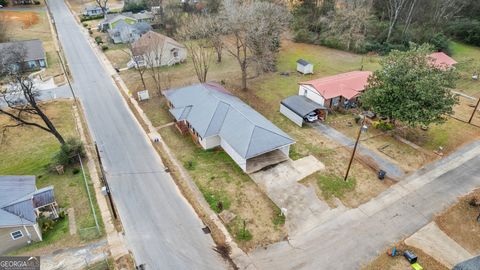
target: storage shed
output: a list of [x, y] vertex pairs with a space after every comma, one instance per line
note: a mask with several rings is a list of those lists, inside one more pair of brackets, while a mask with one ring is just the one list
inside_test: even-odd
[[311, 113], [316, 112], [319, 117], [324, 119], [327, 113], [327, 109], [323, 106], [303, 96], [296, 95], [298, 96], [291, 96], [281, 101], [280, 108], [280, 112], [296, 124], [301, 127], [302, 127], [305, 120], [306, 115]]
[[299, 59], [298, 61], [297, 59], [297, 71], [303, 74], [313, 74], [313, 64], [310, 63], [303, 59]]

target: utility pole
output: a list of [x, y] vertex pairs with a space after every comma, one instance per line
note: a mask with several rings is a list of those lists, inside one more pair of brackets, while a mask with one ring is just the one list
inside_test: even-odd
[[359, 142], [360, 136], [361, 134], [364, 129], [364, 125], [366, 117], [367, 116], [363, 116], [363, 119], [361, 123], [361, 126], [358, 133], [354, 147], [352, 153], [348, 166], [344, 179], [344, 181], [348, 181], [347, 180], [349, 173], [354, 157]]
[[470, 125], [476, 112], [479, 106], [480, 102], [480, 98], [479, 98], [476, 105], [474, 110], [473, 111], [471, 116], [468, 122]]

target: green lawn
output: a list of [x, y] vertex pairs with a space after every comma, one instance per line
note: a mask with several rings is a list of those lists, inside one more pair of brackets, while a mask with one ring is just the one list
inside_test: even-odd
[[452, 56], [458, 63], [457, 68], [460, 73], [461, 77], [457, 84], [457, 88], [465, 93], [476, 97], [480, 97], [480, 81], [473, 81], [471, 77], [473, 73], [480, 73], [480, 48], [472, 46], [457, 42], [451, 42], [452, 52]]
[[218, 149], [206, 151], [195, 145], [189, 135], [181, 136], [174, 126], [161, 128], [160, 133], [165, 141], [174, 152], [177, 158], [192, 177], [207, 201], [215, 212], [220, 212], [218, 203], [222, 202], [223, 208], [235, 213], [236, 217], [230, 224], [226, 224], [233, 234], [240, 237], [238, 224], [245, 220], [247, 228], [252, 237], [243, 236], [240, 246], [248, 250], [260, 245], [264, 245], [281, 240], [285, 235], [277, 216], [279, 210], [248, 176], [235, 163], [225, 152]]
[[[85, 184], [81, 172], [73, 173], [73, 168], [67, 168], [63, 175], [59, 175], [51, 170], [51, 165], [59, 148], [59, 144], [53, 136], [37, 128], [25, 127], [18, 127], [7, 130], [0, 145], [0, 175], [35, 175], [37, 179], [37, 188], [54, 185], [56, 200], [61, 208], [68, 208], [73, 207], [75, 211], [75, 217], [79, 234], [71, 236], [68, 230], [68, 219], [63, 220], [56, 225], [54, 230], [44, 234], [44, 240], [14, 252], [18, 254], [44, 254], [60, 248], [75, 246], [85, 243], [93, 238], [97, 238], [101, 235], [91, 233], [91, 228], [86, 231], [84, 229], [94, 227], [95, 223], [89, 205]], [[71, 108], [72, 102], [52, 102], [44, 105], [46, 113], [65, 138], [76, 136], [75, 126]], [[103, 226], [94, 195], [93, 198], [96, 211], [101, 226]], [[8, 123], [8, 119], [0, 115], [0, 126]], [[89, 188], [93, 193], [93, 185], [86, 171]]]

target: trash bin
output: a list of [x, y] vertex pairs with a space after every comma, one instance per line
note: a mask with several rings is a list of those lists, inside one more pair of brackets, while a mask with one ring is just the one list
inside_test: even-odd
[[384, 180], [385, 176], [386, 176], [386, 172], [383, 170], [379, 170], [378, 173], [378, 179], [383, 180]]
[[413, 264], [417, 262], [417, 257], [412, 251], [406, 250], [408, 251], [405, 251], [403, 255], [404, 255], [404, 257], [408, 260], [410, 264]]

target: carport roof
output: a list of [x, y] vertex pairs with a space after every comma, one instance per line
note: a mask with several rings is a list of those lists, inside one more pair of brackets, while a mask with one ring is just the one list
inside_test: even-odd
[[291, 96], [281, 101], [281, 105], [282, 104], [298, 115], [302, 117], [306, 116], [309, 113], [315, 110], [320, 109], [325, 110], [327, 109], [323, 106], [309, 99], [304, 96], [297, 95], [295, 96]]

